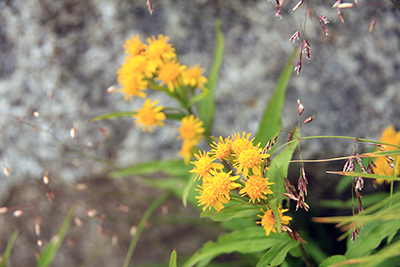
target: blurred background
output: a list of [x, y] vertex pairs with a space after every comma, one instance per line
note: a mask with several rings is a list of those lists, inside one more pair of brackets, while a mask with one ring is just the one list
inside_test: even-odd
[[[89, 118], [116, 111], [130, 111], [141, 106], [143, 99], [125, 103], [122, 94], [107, 94], [105, 89], [116, 84], [116, 71], [124, 60], [123, 43], [134, 34], [139, 34], [142, 40], [161, 34], [169, 36], [182, 64], [205, 67], [207, 74], [212, 65], [215, 41], [215, 20], [219, 17], [225, 38], [225, 52], [216, 93], [217, 108], [213, 136], [225, 136], [244, 131], [256, 133], [260, 119], [289, 56], [301, 44], [288, 41], [304, 17], [304, 6], [289, 14], [297, 2], [287, 1], [282, 8], [282, 21], [275, 18], [275, 5], [269, 1], [206, 0], [153, 0], [153, 15], [149, 12], [145, 1], [106, 0], [86, 1], [27, 1], [0, 1], [0, 152], [2, 163], [9, 169], [10, 175], [0, 174], [0, 207], [28, 207], [22, 218], [14, 218], [10, 212], [0, 216], [0, 251], [4, 250], [11, 231], [16, 228], [22, 229], [9, 266], [33, 266], [38, 247], [34, 227], [36, 216], [42, 217], [42, 240], [47, 243], [57, 230], [68, 209], [64, 203], [79, 202], [77, 213], [84, 219], [82, 228], [74, 227], [52, 266], [120, 266], [130, 241], [129, 229], [139, 221], [150, 200], [161, 192], [145, 186], [134, 178], [111, 180], [105, 176], [118, 165], [123, 167], [155, 159], [178, 158], [180, 143], [176, 141], [178, 133], [172, 129], [178, 125], [172, 122], [150, 134], [137, 129], [130, 118], [89, 123]], [[290, 129], [297, 124], [297, 98], [305, 105], [304, 119], [315, 114], [315, 120], [303, 128], [302, 135], [344, 135], [378, 140], [382, 130], [391, 124], [400, 131], [400, 53], [400, 12], [389, 1], [382, 9], [373, 32], [368, 31], [379, 9], [380, 5], [361, 5], [343, 11], [345, 23], [341, 23], [332, 1], [310, 1], [311, 8], [331, 21], [326, 26], [331, 35], [325, 36], [316, 18], [308, 18], [305, 27], [307, 40], [311, 46], [311, 61], [304, 60], [300, 76], [294, 72], [288, 87], [282, 119], [284, 129]], [[199, 220], [195, 208], [184, 208], [180, 200], [171, 199], [154, 216], [140, 240], [132, 260], [135, 265], [165, 262], [175, 246], [179, 255], [189, 255], [209, 239], [214, 239], [223, 230], [208, 220]], [[325, 170], [341, 170], [343, 162], [305, 165], [310, 185], [309, 200], [312, 214], [325, 215], [318, 208], [319, 199], [334, 197], [333, 187], [340, 177], [325, 174]], [[353, 141], [314, 140], [301, 143], [302, 158], [315, 159], [350, 155], [353, 149]], [[175, 104], [156, 92], [149, 92], [149, 97], [157, 97], [165, 108]], [[87, 217], [86, 209], [96, 209], [106, 219]], [[294, 182], [298, 177], [298, 165], [289, 177]], [[50, 183], [42, 183], [47, 171]], [[312, 227], [306, 219], [300, 227]], [[78, 188], [76, 184], [85, 184], [88, 188]], [[301, 210], [298, 216], [310, 216]], [[343, 194], [350, 196], [350, 189]]]

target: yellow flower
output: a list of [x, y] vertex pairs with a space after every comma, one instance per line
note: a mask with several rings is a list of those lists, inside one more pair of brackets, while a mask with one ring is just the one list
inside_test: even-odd
[[199, 200], [199, 206], [204, 205], [203, 210], [204, 211], [208, 208], [214, 207], [218, 211], [225, 207], [222, 205], [226, 203], [230, 200], [230, 191], [241, 186], [240, 184], [233, 182], [239, 178], [239, 175], [235, 176], [231, 176], [231, 171], [227, 173], [221, 172], [211, 171], [211, 177], [208, 181], [203, 183], [203, 186], [199, 186], [201, 190], [197, 189], [199, 192], [200, 190], [200, 195], [195, 197]]
[[254, 138], [251, 140], [249, 140], [251, 133], [248, 133], [246, 136], [246, 132], [243, 132], [242, 134], [243, 136], [241, 137], [240, 133], [235, 133], [232, 137], [233, 140], [231, 148], [232, 150], [236, 155], [237, 156], [244, 150], [249, 148], [253, 146], [252, 141], [253, 143]]
[[131, 38], [126, 40], [123, 46], [125, 53], [132, 57], [138, 55], [144, 51], [147, 47], [145, 44], [140, 41], [140, 36], [138, 35], [133, 35]]
[[199, 153], [194, 155], [198, 161], [190, 162], [195, 165], [195, 168], [194, 168], [188, 172], [196, 173], [197, 174], [194, 180], [202, 178], [201, 177], [208, 179], [207, 178], [210, 174], [210, 172], [214, 169], [222, 169], [225, 167], [221, 164], [217, 163], [213, 163], [214, 159], [214, 158], [210, 157], [208, 153], [202, 153], [200, 150]]
[[[271, 231], [277, 234], [277, 230], [274, 225], [276, 224], [276, 220], [274, 215], [271, 209], [266, 204], [267, 210], [265, 211], [262, 209], [260, 210], [264, 212], [264, 215], [256, 215], [261, 218], [261, 221], [257, 221], [256, 223], [261, 225], [265, 230], [268, 237]], [[282, 225], [287, 225], [292, 218], [288, 216], [283, 216], [282, 214], [287, 211], [289, 210], [287, 209], [281, 209], [281, 204], [279, 204], [278, 210]], [[282, 231], [287, 229], [282, 227]]]
[[206, 131], [205, 130], [203, 126], [204, 123], [197, 118], [192, 114], [185, 117], [181, 120], [182, 124], [179, 130], [180, 135], [177, 139], [183, 139], [187, 140], [191, 142], [195, 145], [198, 144], [203, 136], [202, 134]]
[[203, 77], [202, 74], [205, 71], [204, 68], [199, 69], [199, 65], [196, 65], [195, 67], [185, 70], [182, 73], [183, 84], [187, 86], [190, 86], [194, 88], [200, 87], [198, 88], [203, 88], [205, 83], [207, 83], [207, 78]]
[[270, 189], [269, 185], [275, 184], [273, 183], [268, 182], [268, 178], [264, 178], [260, 176], [256, 175], [251, 175], [253, 176], [249, 176], [245, 182], [245, 187], [239, 191], [239, 194], [243, 194], [241, 195], [243, 196], [247, 194], [250, 197], [249, 202], [255, 202], [255, 200], [260, 201], [260, 198], [265, 199], [267, 199], [266, 194], [271, 194], [274, 192]]
[[164, 124], [162, 121], [166, 119], [166, 115], [162, 112], [163, 106], [159, 106], [155, 107], [155, 106], [158, 102], [158, 100], [154, 100], [152, 103], [150, 99], [146, 99], [146, 100], [141, 109], [140, 110], [136, 109], [135, 109], [138, 113], [132, 116], [137, 119], [135, 121], [137, 127], [142, 127], [144, 131], [147, 131], [152, 132], [153, 130], [153, 126], [160, 125], [158, 126], [163, 126]]
[[258, 147], [259, 145], [255, 146], [250, 146], [249, 148], [242, 151], [240, 153], [237, 157], [233, 167], [237, 168], [237, 173], [242, 173], [245, 178], [248, 174], [249, 169], [251, 169], [253, 175], [257, 175], [261, 176], [261, 172], [260, 170], [261, 164], [265, 158], [266, 159], [267, 158], [271, 155], [267, 154], [263, 154], [262, 151], [264, 150]]
[[131, 75], [126, 77], [118, 76], [118, 81], [119, 83], [122, 87], [120, 91], [125, 94], [124, 100], [128, 100], [133, 101], [134, 97], [137, 96], [143, 98], [147, 97], [145, 96], [147, 95], [143, 92], [148, 86], [148, 82], [145, 80], [143, 75], [133, 74]]
[[128, 57], [117, 72], [119, 79], [123, 79], [130, 76], [135, 75], [143, 75], [148, 78], [151, 78], [156, 71], [157, 66], [154, 62], [150, 61], [149, 60], [145, 55], [139, 55], [132, 57]]
[[232, 141], [229, 137], [224, 140], [221, 135], [219, 139], [220, 140], [217, 144], [215, 140], [211, 145], [212, 149], [211, 148], [211, 153], [214, 154], [215, 158], [219, 159], [220, 160], [226, 159], [230, 154], [231, 152]]
[[[389, 127], [385, 129], [379, 141], [381, 142], [393, 144], [398, 145], [400, 144], [400, 132], [396, 132], [392, 124]], [[385, 159], [385, 157], [377, 157], [375, 160], [376, 167], [373, 168], [375, 174], [383, 175], [388, 176], [392, 176], [393, 174], [393, 170], [388, 164]], [[393, 156], [394, 161], [395, 159], [396, 164], [395, 169], [394, 176], [398, 176], [400, 173], [400, 157], [396, 156], [396, 157]], [[385, 145], [384, 150], [388, 151], [399, 149], [397, 147]], [[376, 180], [377, 184], [382, 184], [384, 181], [384, 179], [378, 179]], [[387, 183], [390, 183], [391, 180], [386, 180]]]
[[169, 38], [160, 34], [157, 40], [153, 35], [152, 38], [147, 39], [149, 45], [146, 52], [150, 60], [154, 60], [159, 61], [159, 64], [162, 64], [162, 62], [169, 61], [173, 58], [176, 57], [175, 51], [171, 44], [168, 44]]
[[203, 186], [199, 186], [200, 189], [195, 189], [200, 192], [200, 196], [196, 196], [194, 197], [198, 199], [199, 205], [197, 206], [205, 205], [203, 208], [203, 213], [209, 206], [209, 210], [213, 206], [215, 210], [219, 211], [224, 208], [223, 204], [225, 204], [229, 202], [229, 198], [228, 200], [224, 195], [220, 195], [216, 194], [212, 183], [203, 183]]
[[181, 72], [187, 67], [184, 65], [180, 65], [180, 63], [175, 60], [174, 61], [163, 63], [165, 64], [161, 65], [158, 73], [158, 77], [157, 80], [161, 81], [161, 85], [162, 85], [166, 84], [170, 92], [174, 92], [175, 88], [178, 88], [182, 83]]
[[189, 164], [190, 159], [192, 155], [192, 151], [194, 147], [193, 143], [187, 140], [184, 140], [180, 151], [177, 153], [184, 158], [184, 160], [185, 164]]

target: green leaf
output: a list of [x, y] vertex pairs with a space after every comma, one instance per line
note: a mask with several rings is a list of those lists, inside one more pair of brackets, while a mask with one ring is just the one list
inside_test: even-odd
[[293, 248], [298, 246], [300, 243], [293, 240], [288, 240], [287, 242], [283, 242], [279, 245], [273, 246], [264, 254], [260, 260], [257, 265], [258, 267], [269, 266], [279, 266], [284, 261], [286, 257], [288, 252]]
[[215, 93], [216, 85], [218, 80], [220, 68], [222, 63], [224, 47], [224, 37], [222, 32], [220, 28], [221, 22], [218, 18], [215, 23], [216, 37], [216, 44], [213, 65], [209, 73], [208, 82], [205, 86], [209, 91], [209, 94], [205, 98], [198, 102], [198, 111], [200, 119], [203, 121], [205, 129], [205, 137], [210, 135], [213, 122], [214, 118], [215, 108]]
[[129, 246], [128, 251], [125, 257], [122, 267], [128, 267], [129, 264], [132, 258], [132, 256], [139, 238], [141, 233], [143, 230], [146, 223], [149, 219], [151, 215], [157, 207], [161, 206], [164, 201], [170, 196], [170, 192], [167, 192], [155, 199], [146, 210], [138, 224], [136, 232], [134, 236], [133, 236]]
[[360, 235], [355, 238], [354, 242], [351, 242], [350, 238], [348, 238], [347, 245], [347, 251], [345, 255], [348, 259], [358, 258], [370, 255], [374, 249], [378, 247], [383, 240], [396, 230], [400, 228], [400, 220], [387, 221], [389, 222], [376, 221], [372, 223], [365, 224], [361, 230]]
[[272, 233], [267, 237], [263, 228], [261, 227], [254, 227], [250, 228], [234, 231], [218, 238], [217, 242], [209, 241], [188, 260], [182, 265], [185, 267], [193, 266], [199, 262], [210, 258], [214, 258], [222, 254], [237, 252], [245, 254], [248, 253], [263, 251], [273, 246], [280, 245], [285, 242], [286, 244], [291, 238], [286, 234], [280, 234]]
[[167, 160], [146, 162], [128, 167], [111, 173], [108, 175], [112, 178], [118, 178], [123, 177], [140, 174], [151, 174], [157, 172], [162, 172], [174, 176], [182, 177], [186, 177], [193, 166], [187, 165], [181, 160]]
[[285, 98], [285, 94], [288, 83], [293, 71], [292, 61], [294, 57], [297, 52], [296, 48], [287, 62], [285, 68], [281, 74], [273, 95], [269, 102], [267, 107], [260, 122], [259, 128], [257, 133], [255, 137], [254, 143], [257, 144], [261, 141], [261, 147], [265, 146], [268, 141], [277, 133], [282, 129], [281, 120], [281, 115], [284, 102]]
[[174, 249], [172, 253], [171, 254], [169, 263], [169, 267], [177, 267], [177, 253], [175, 249]]
[[267, 174], [270, 182], [275, 182], [270, 187], [278, 201], [278, 203], [282, 203], [282, 200], [287, 198], [281, 194], [285, 192], [284, 183], [283, 177], [287, 177], [289, 164], [293, 154], [298, 145], [300, 136], [300, 129], [296, 127], [294, 130], [293, 137], [295, 141], [287, 145], [287, 146], [283, 151], [273, 158], [271, 164], [270, 169]]
[[204, 99], [209, 93], [209, 89], [206, 87], [203, 88], [201, 93], [196, 95], [191, 98], [189, 103], [188, 106], [189, 107], [198, 102]]
[[53, 261], [62, 243], [69, 228], [75, 210], [75, 206], [72, 206], [68, 212], [59, 231], [56, 236], [54, 236], [51, 242], [43, 249], [37, 262], [37, 266], [40, 267], [45, 267], [50, 266], [50, 265]]
[[0, 261], [1, 263], [1, 267], [6, 267], [7, 263], [11, 253], [11, 251], [13, 247], [15, 241], [19, 233], [19, 230], [14, 230], [14, 231], [11, 236], [7, 244], [6, 249], [3, 254], [2, 260]]
[[137, 114], [137, 112], [130, 111], [127, 111], [123, 112], [115, 112], [102, 115], [95, 117], [89, 120], [89, 122], [99, 121], [101, 120], [108, 119], [110, 120], [122, 117], [130, 117], [133, 115]]
[[200, 217], [202, 218], [207, 217], [211, 218], [214, 221], [226, 221], [230, 220], [234, 218], [239, 218], [243, 219], [252, 218], [254, 219], [258, 217], [256, 215], [260, 213], [260, 208], [254, 205], [248, 204], [238, 204], [240, 205], [235, 205], [229, 206], [225, 208], [218, 212], [213, 210], [201, 213]]
[[[319, 266], [320, 267], [328, 267], [334, 264], [342, 262], [347, 260], [347, 258], [345, 256], [341, 255], [334, 255], [324, 260]], [[349, 266], [347, 263], [346, 265], [342, 265], [340, 266], [349, 267]]]
[[[165, 108], [163, 111], [168, 119], [177, 120], [183, 120], [181, 119], [187, 115], [187, 114], [179, 110], [169, 108]], [[173, 110], [175, 111], [172, 111]]]
[[[197, 192], [195, 190], [198, 184], [200, 184], [200, 182], [198, 179], [195, 181], [196, 174], [194, 173], [192, 174], [191, 174], [183, 189], [182, 197], [182, 201], [184, 206], [187, 207], [187, 201], [190, 195], [195, 195], [193, 193], [193, 192]], [[190, 193], [192, 192], [192, 194]]]

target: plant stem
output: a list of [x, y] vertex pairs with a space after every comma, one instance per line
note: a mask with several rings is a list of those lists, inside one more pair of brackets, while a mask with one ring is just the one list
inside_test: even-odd
[[166, 192], [155, 200], [151, 204], [147, 209], [143, 215], [138, 225], [137, 230], [134, 236], [131, 241], [130, 245], [123, 264], [122, 266], [124, 267], [128, 267], [130, 261], [136, 245], [142, 231], [146, 222], [149, 218], [155, 209], [163, 203], [171, 194], [170, 192]]
[[395, 6], [397, 8], [400, 10], [400, 6], [394, 1], [396, 0], [391, 0], [392, 2]]
[[307, 253], [303, 244], [301, 243], [300, 242], [299, 248], [302, 255], [302, 258], [305, 263], [307, 267], [314, 267], [314, 266], [309, 257]]

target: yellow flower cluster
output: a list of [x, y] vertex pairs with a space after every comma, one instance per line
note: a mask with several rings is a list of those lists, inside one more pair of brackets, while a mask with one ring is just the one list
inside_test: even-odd
[[[208, 80], [202, 76], [204, 69], [197, 65], [188, 69], [185, 65], [181, 65], [178, 60], [175, 50], [169, 42], [169, 37], [161, 35], [157, 38], [153, 36], [147, 39], [147, 44], [143, 43], [138, 36], [133, 36], [124, 43], [123, 47], [126, 55], [125, 60], [117, 72], [117, 79], [125, 100], [133, 101], [135, 97], [145, 98], [147, 96], [145, 91], [149, 88], [164, 91], [181, 102], [189, 98], [181, 96], [190, 94], [194, 96], [194, 89], [199, 88], [204, 89], [204, 85]], [[187, 115], [181, 121], [182, 125], [179, 130], [180, 136], [177, 138], [183, 140], [182, 148], [179, 154], [184, 158], [186, 163], [189, 163], [193, 149], [200, 141], [203, 137], [205, 130], [201, 121], [193, 115]], [[153, 101], [146, 99], [141, 109], [135, 109], [136, 114], [132, 116], [134, 117], [136, 126], [141, 128], [145, 131], [152, 132], [154, 126], [163, 126], [167, 116], [163, 111], [163, 106], [157, 106], [158, 100]], [[180, 105], [187, 106], [186, 102]]]
[[139, 36], [134, 36], [127, 40], [123, 46], [126, 54], [125, 61], [121, 66], [117, 73], [119, 83], [122, 87], [121, 92], [125, 94], [125, 100], [133, 100], [135, 96], [144, 98], [146, 95], [144, 91], [150, 86], [149, 81], [152, 80], [158, 81], [160, 85], [167, 87], [170, 92], [174, 92], [176, 88], [178, 88], [183, 85], [193, 88], [203, 88], [207, 80], [202, 74], [205, 70], [197, 65], [189, 70], [185, 65], [181, 65], [178, 60], [174, 48], [168, 42], [170, 37], [159, 35], [157, 40], [154, 36], [147, 39], [148, 45], [142, 43]]
[[[386, 157], [380, 157], [376, 158], [375, 162], [375, 166], [373, 168], [375, 174], [383, 175], [388, 176], [393, 176], [391, 175], [398, 176], [400, 173], [400, 157], [397, 156], [393, 157], [395, 166], [394, 172], [389, 165], [385, 158]], [[382, 142], [391, 144], [400, 145], [400, 132], [396, 132], [392, 124], [389, 127], [385, 129], [379, 141]], [[385, 145], [384, 150], [389, 151], [399, 149], [394, 146]], [[384, 181], [384, 179], [376, 179], [377, 184], [382, 184]], [[391, 180], [386, 180], [387, 183], [390, 183]]]
[[[253, 145], [254, 138], [250, 140], [251, 133], [242, 132], [242, 134], [236, 133], [231, 136], [226, 138], [220, 137], [211, 145], [212, 149], [208, 152], [200, 152], [195, 155], [196, 161], [191, 162], [195, 166], [190, 172], [197, 174], [195, 179], [202, 179], [202, 184], [198, 190], [200, 194], [196, 197], [199, 203], [199, 206], [203, 206], [203, 211], [212, 207], [218, 211], [224, 208], [224, 204], [228, 203], [230, 199], [230, 192], [233, 190], [239, 190], [239, 196], [248, 198], [248, 202], [265, 205], [267, 209], [262, 217], [261, 224], [265, 228], [267, 236], [271, 231], [276, 232], [275, 224], [276, 220], [267, 203], [267, 195], [273, 193], [269, 186], [273, 184], [263, 177], [264, 162], [271, 156], [265, 153], [259, 144]], [[288, 210], [280, 210], [281, 220], [282, 224], [288, 224], [290, 217], [281, 214]], [[224, 171], [224, 165], [223, 164], [232, 168], [229, 172]], [[241, 173], [244, 179], [239, 179]], [[221, 163], [216, 162], [218, 159]], [[234, 170], [235, 174], [231, 174]]]

